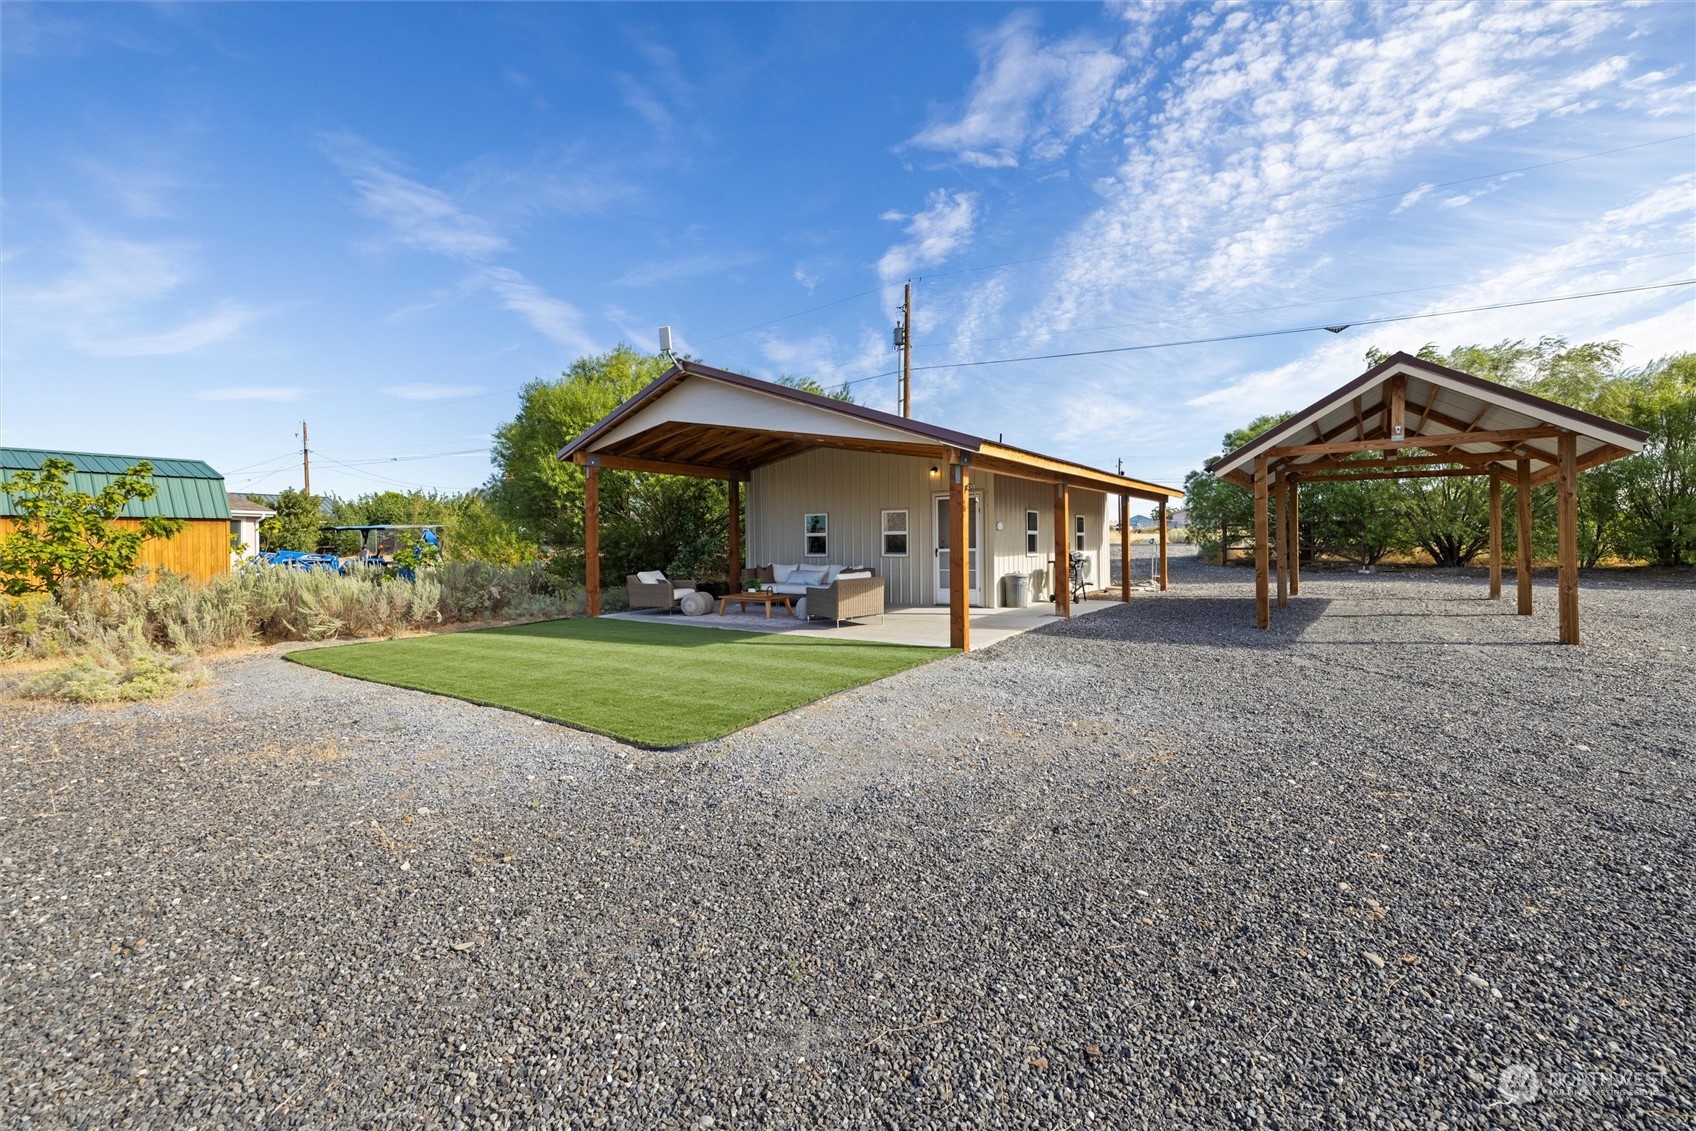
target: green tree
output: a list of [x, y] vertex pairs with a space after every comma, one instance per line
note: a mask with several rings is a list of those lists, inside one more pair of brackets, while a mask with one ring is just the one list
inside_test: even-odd
[[1623, 550], [1659, 566], [1696, 565], [1696, 353], [1686, 353], [1658, 361], [1627, 377], [1618, 395], [1625, 404], [1627, 421], [1651, 434], [1642, 452], [1609, 465], [1617, 473], [1622, 517], [1619, 537]]
[[1311, 542], [1317, 552], [1340, 552], [1362, 566], [1373, 566], [1388, 554], [1408, 549], [1407, 528], [1402, 515], [1403, 497], [1396, 482], [1383, 480], [1326, 482], [1315, 480], [1302, 487], [1301, 516], [1305, 539]]
[[131, 502], [149, 500], [157, 494], [150, 461], [139, 461], [111, 480], [96, 495], [71, 489], [74, 462], [48, 457], [37, 470], [15, 470], [4, 490], [13, 500], [14, 530], [0, 541], [0, 587], [10, 596], [42, 591], [57, 597], [68, 582], [84, 579], [112, 580], [133, 571], [142, 545], [148, 540], [172, 537], [186, 526], [184, 521], [156, 516], [142, 517], [133, 528], [117, 523]]
[[[1254, 526], [1253, 493], [1204, 471], [1194, 471], [1185, 478], [1185, 506], [1188, 513], [1188, 528], [1202, 558], [1219, 555], [1222, 537], [1234, 538], [1252, 532]], [[1241, 428], [1226, 433], [1222, 439], [1222, 454], [1230, 453], [1269, 429], [1288, 419], [1291, 413], [1262, 415]]]
[[292, 550], [309, 552], [317, 550], [322, 540], [320, 528], [328, 523], [320, 497], [290, 488], [281, 492], [272, 506], [277, 513], [261, 522], [259, 528], [261, 551]]
[[[583, 578], [584, 469], [556, 457], [561, 448], [669, 368], [670, 360], [621, 344], [608, 353], [579, 359], [555, 382], [533, 382], [522, 391], [519, 416], [496, 431], [493, 456], [498, 472], [491, 482], [491, 499], [498, 511], [516, 524], [523, 534], [552, 551], [555, 570], [569, 577]], [[726, 487], [722, 481], [606, 469], [600, 474], [602, 576], [611, 582], [642, 569], [663, 569], [674, 575], [723, 573], [727, 560]]]

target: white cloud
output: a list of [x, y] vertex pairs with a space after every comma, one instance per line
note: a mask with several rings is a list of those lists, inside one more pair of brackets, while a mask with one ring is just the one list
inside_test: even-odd
[[360, 212], [383, 223], [396, 243], [465, 260], [482, 261], [510, 249], [509, 242], [480, 217], [463, 211], [446, 193], [400, 174], [392, 157], [354, 135], [345, 132], [324, 138], [324, 149], [360, 193]]
[[978, 195], [974, 192], [949, 193], [940, 189], [930, 193], [925, 210], [912, 217], [904, 232], [912, 239], [891, 247], [879, 261], [878, 272], [885, 281], [901, 279], [917, 269], [939, 263], [970, 241], [976, 221]]
[[976, 36], [973, 45], [979, 58], [979, 70], [957, 119], [933, 122], [908, 141], [909, 146], [950, 153], [965, 163], [986, 168], [1017, 166], [1026, 154], [1044, 161], [1058, 156], [1098, 120], [1117, 79], [1126, 66], [1125, 60], [1081, 34], [1045, 45], [1037, 35], [1038, 17], [1032, 12], [1018, 12], [991, 31]]
[[197, 318], [170, 329], [107, 338], [89, 337], [81, 341], [84, 351], [99, 357], [125, 357], [171, 355], [191, 352], [232, 338], [262, 317], [262, 312], [226, 303], [217, 313]]
[[423, 401], [446, 399], [473, 396], [482, 391], [483, 386], [473, 385], [448, 385], [424, 383], [415, 383], [383, 387], [383, 393], [402, 400]]
[[194, 399], [206, 401], [247, 401], [285, 403], [299, 401], [310, 394], [310, 390], [293, 386], [232, 386], [199, 390], [193, 394]]
[[620, 286], [646, 286], [714, 275], [758, 262], [761, 258], [756, 252], [742, 252], [705, 253], [669, 260], [637, 265], [628, 269], [613, 282]]
[[479, 274], [478, 281], [495, 293], [507, 309], [519, 315], [539, 333], [561, 346], [579, 353], [594, 353], [596, 346], [583, 327], [581, 311], [568, 302], [555, 298], [517, 271], [507, 267], [490, 267]]

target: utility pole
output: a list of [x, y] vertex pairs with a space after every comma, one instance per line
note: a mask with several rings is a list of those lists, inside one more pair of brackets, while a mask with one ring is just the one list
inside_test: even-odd
[[902, 352], [901, 383], [900, 398], [903, 418], [911, 418], [911, 360], [912, 338], [912, 289], [910, 279], [905, 285], [901, 324], [895, 328], [895, 346]]
[[309, 447], [307, 424], [303, 419], [301, 434], [303, 474], [303, 489], [305, 494], [311, 495], [310, 480]]

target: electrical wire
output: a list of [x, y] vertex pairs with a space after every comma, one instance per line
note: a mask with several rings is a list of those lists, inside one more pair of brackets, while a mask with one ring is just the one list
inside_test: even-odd
[[1326, 330], [1334, 333], [1353, 327], [1385, 324], [1583, 299], [1696, 285], [1696, 277], [1668, 282], [1492, 304], [1415, 314], [1355, 319], [1337, 319], [1328, 324], [1245, 332], [1237, 334], [1010, 358], [984, 359], [913, 366], [914, 371], [947, 369], [1093, 356], [1288, 335]]

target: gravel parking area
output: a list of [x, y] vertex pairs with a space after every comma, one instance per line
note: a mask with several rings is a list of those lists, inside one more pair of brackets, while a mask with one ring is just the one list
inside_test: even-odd
[[1689, 579], [1585, 578], [1583, 648], [1555, 645], [1553, 577], [1538, 580], [1536, 618], [1485, 600], [1482, 576], [1314, 574], [1267, 634], [1252, 629], [1251, 577], [1177, 559], [1171, 592], [870, 684], [707, 745], [656, 754], [503, 712], [316, 672], [266, 653], [218, 664], [214, 686], [165, 703], [94, 709], [0, 703], [0, 1127], [114, 1127], [1666, 1127], [1696, 1121], [1696, 917], [1692, 881], [1696, 689], [1696, 584]]

